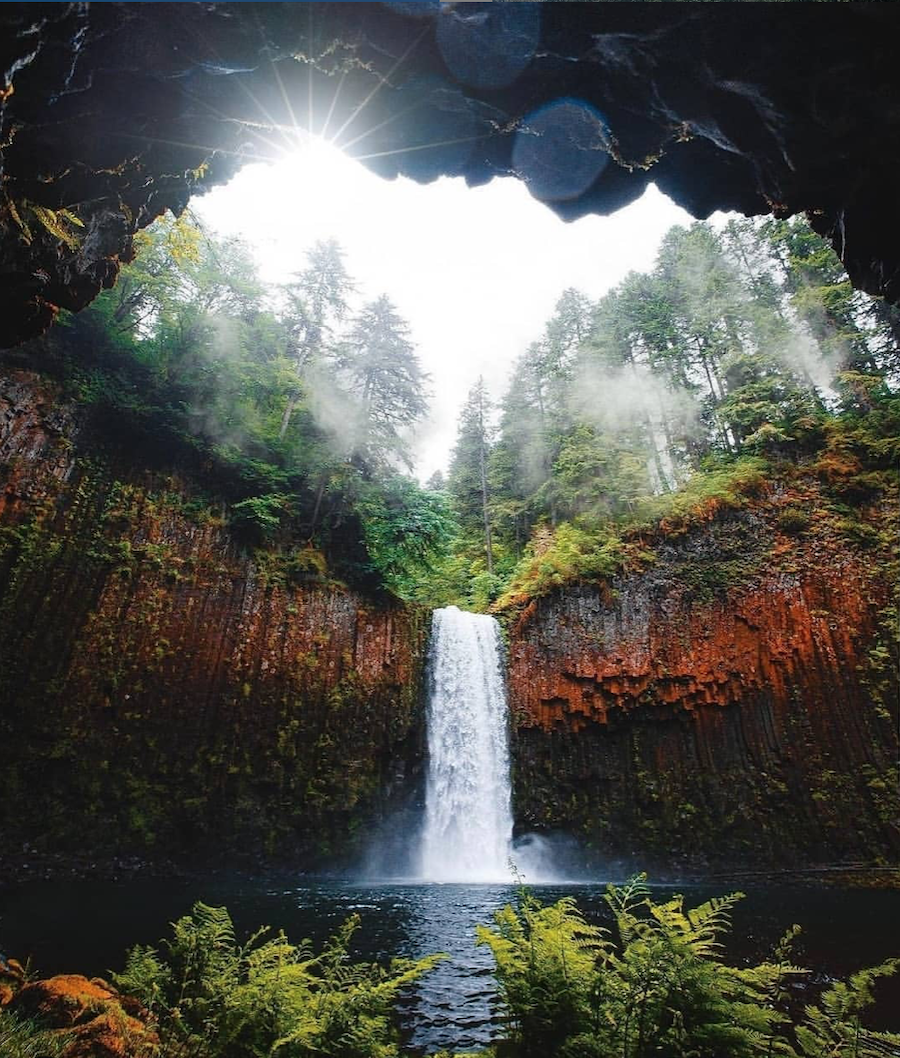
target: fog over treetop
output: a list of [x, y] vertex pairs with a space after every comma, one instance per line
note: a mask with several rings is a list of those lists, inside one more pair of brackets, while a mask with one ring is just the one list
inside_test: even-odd
[[403, 177], [386, 182], [333, 148], [316, 141], [307, 152], [270, 166], [248, 165], [228, 184], [195, 201], [192, 207], [205, 223], [224, 234], [240, 234], [252, 245], [264, 282], [279, 284], [304, 267], [305, 254], [318, 240], [337, 239], [361, 298], [368, 300], [387, 290], [409, 327], [424, 369], [431, 375], [433, 394], [430, 416], [421, 429], [416, 449], [418, 474], [424, 481], [436, 468], [445, 468], [455, 435], [455, 421], [469, 387], [482, 372], [496, 398], [504, 391], [514, 359], [538, 336], [562, 290], [572, 286], [595, 298], [633, 269], [649, 269], [663, 232], [674, 223], [690, 223], [689, 217], [651, 187], [639, 201], [610, 217], [590, 217], [565, 225], [515, 180], [495, 180], [485, 187], [467, 188], [462, 180], [445, 178], [423, 187]]

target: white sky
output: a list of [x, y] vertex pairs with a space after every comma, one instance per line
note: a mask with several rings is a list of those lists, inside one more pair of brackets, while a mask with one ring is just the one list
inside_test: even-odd
[[404, 179], [385, 181], [333, 148], [322, 143], [274, 164], [248, 164], [230, 183], [193, 202], [192, 208], [208, 226], [224, 235], [242, 235], [255, 250], [264, 282], [280, 283], [305, 266], [305, 251], [320, 239], [335, 238], [345, 252], [345, 265], [359, 288], [360, 304], [386, 292], [408, 323], [423, 367], [431, 375], [432, 413], [418, 433], [416, 473], [424, 481], [437, 467], [445, 470], [455, 438], [457, 414], [471, 386], [482, 373], [495, 400], [502, 395], [513, 361], [541, 334], [563, 289], [574, 286], [595, 300], [632, 270], [649, 270], [664, 232], [675, 223], [688, 224], [691, 217], [651, 186], [640, 200], [610, 217], [588, 217], [567, 225], [533, 197], [518, 179], [498, 179], [483, 187], [469, 189], [461, 179], [443, 178], [426, 186]]

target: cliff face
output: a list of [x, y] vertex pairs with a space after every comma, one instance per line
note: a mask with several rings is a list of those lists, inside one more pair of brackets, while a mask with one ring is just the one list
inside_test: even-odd
[[[880, 543], [889, 539], [896, 509], [882, 501], [862, 511], [864, 521], [836, 517], [815, 481], [807, 481], [764, 498], [752, 511], [732, 515], [656, 548], [657, 561], [648, 572], [620, 578], [607, 590], [587, 587], [542, 599], [520, 617], [510, 636], [510, 698], [516, 733], [514, 753], [517, 816], [523, 828], [566, 828], [578, 832], [602, 857], [623, 858], [640, 865], [720, 863], [753, 867], [896, 859], [898, 853], [896, 667], [888, 578]], [[782, 514], [800, 502], [815, 513], [802, 531]], [[779, 511], [790, 532], [778, 531]]]
[[[320, 862], [356, 851], [369, 828], [411, 793], [422, 758], [421, 680], [428, 621], [424, 611], [365, 598], [320, 576], [314, 553], [249, 552], [231, 537], [219, 508], [173, 475], [143, 471], [91, 437], [89, 425], [32, 374], [7, 374], [0, 381], [0, 740], [3, 751], [0, 850], [6, 864], [58, 851], [62, 857], [131, 855]], [[510, 682], [516, 812], [519, 828], [573, 831], [603, 858], [630, 859], [637, 865], [802, 865], [840, 861], [895, 861], [898, 853], [896, 648], [890, 567], [897, 496], [870, 489], [849, 463], [828, 468], [837, 483], [800, 471], [746, 509], [651, 540], [656, 562], [605, 587], [586, 586], [539, 599], [510, 624]]]
[[368, 824], [390, 809], [419, 753], [421, 715], [419, 693], [426, 627], [425, 614], [385, 602], [374, 602], [308, 572], [313, 560], [263, 552], [252, 557], [231, 538], [219, 511], [175, 477], [127, 469], [118, 455], [84, 443], [78, 417], [32, 376], [21, 373], [0, 380], [0, 742], [3, 746], [4, 795], [0, 802], [0, 845], [9, 864], [30, 851], [244, 856], [313, 862], [353, 851]]

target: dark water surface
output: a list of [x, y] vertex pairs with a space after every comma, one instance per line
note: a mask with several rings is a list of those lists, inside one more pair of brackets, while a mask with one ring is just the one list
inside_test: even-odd
[[[427, 1053], [442, 1047], [465, 1048], [485, 1043], [497, 1030], [491, 1025], [492, 986], [490, 953], [474, 946], [475, 925], [490, 922], [492, 912], [517, 898], [514, 886], [454, 884], [424, 885], [214, 877], [206, 880], [103, 882], [39, 882], [7, 889], [0, 897], [0, 951], [21, 959], [28, 957], [42, 975], [69, 971], [101, 976], [123, 966], [126, 948], [136, 943], [155, 943], [168, 932], [168, 922], [187, 912], [195, 899], [228, 906], [241, 938], [262, 924], [284, 929], [290, 939], [323, 942], [349, 914], [358, 913], [363, 921], [354, 941], [354, 954], [368, 959], [386, 959], [396, 954], [414, 957], [443, 950], [451, 957], [425, 978], [404, 1004], [401, 1018], [411, 1046]], [[739, 963], [763, 959], [792, 922], [803, 926], [793, 961], [816, 970], [814, 981], [840, 976], [900, 953], [900, 892], [771, 886], [746, 889], [747, 897], [734, 909], [734, 929], [726, 944], [726, 956]], [[592, 920], [605, 921], [602, 883], [533, 887], [534, 894], [546, 903], [571, 894]], [[881, 1027], [900, 1028], [900, 988], [893, 981], [881, 998], [875, 1019]], [[688, 906], [736, 887], [718, 884], [714, 887], [681, 885], [658, 889], [658, 899], [683, 891]]]

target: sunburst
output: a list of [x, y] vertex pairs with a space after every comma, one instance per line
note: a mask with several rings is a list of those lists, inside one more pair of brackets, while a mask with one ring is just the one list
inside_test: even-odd
[[[421, 99], [367, 125], [365, 119], [382, 90], [394, 86], [397, 74], [433, 28], [428, 22], [394, 61], [387, 73], [376, 75], [374, 84], [355, 105], [350, 105], [338, 128], [332, 128], [346, 94], [348, 75], [346, 68], [337, 79], [326, 106], [316, 108], [316, 60], [309, 54], [304, 60], [269, 58], [269, 68], [288, 121], [277, 120], [241, 73], [229, 74], [249, 101], [256, 117], [239, 116], [228, 112], [184, 86], [185, 95], [219, 122], [239, 124], [257, 144], [256, 151], [246, 144], [232, 149], [219, 145], [159, 138], [135, 134], [132, 138], [147, 143], [195, 149], [210, 155], [220, 154], [252, 162], [266, 162], [319, 153], [322, 143], [360, 162], [395, 156], [413, 155], [430, 150], [478, 141], [482, 135], [435, 139], [395, 148], [354, 153], [354, 149], [368, 138], [424, 105]], [[300, 120], [294, 98], [282, 75], [282, 63], [305, 60], [308, 68], [305, 122]], [[307, 39], [310, 45], [314, 40], [315, 3], [307, 6]], [[205, 41], [208, 53], [224, 67], [226, 63], [209, 42]], [[347, 140], [344, 136], [353, 128], [360, 129]]]

